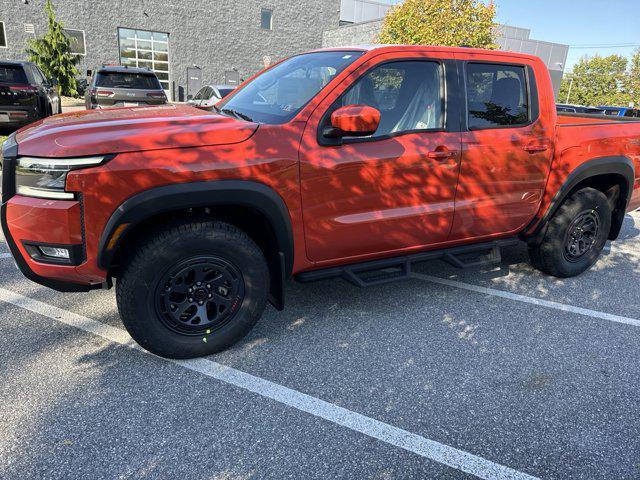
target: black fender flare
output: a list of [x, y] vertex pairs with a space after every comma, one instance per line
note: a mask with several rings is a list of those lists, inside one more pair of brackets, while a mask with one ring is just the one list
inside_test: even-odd
[[592, 159], [581, 164], [569, 174], [565, 182], [554, 196], [547, 210], [541, 220], [533, 222], [525, 231], [537, 225], [533, 231], [524, 238], [528, 241], [535, 242], [541, 240], [546, 230], [546, 226], [563, 202], [581, 182], [597, 176], [616, 174], [627, 180], [621, 191], [618, 206], [619, 212], [617, 218], [612, 219], [610, 239], [615, 239], [619, 234], [626, 209], [631, 199], [635, 177], [635, 171], [633, 161], [625, 156], [606, 156]]
[[273, 228], [283, 269], [282, 276], [290, 276], [293, 267], [294, 249], [292, 227], [288, 208], [280, 195], [273, 189], [265, 184], [244, 180], [215, 180], [217, 181], [181, 183], [152, 188], [131, 197], [121, 204], [110, 217], [101, 235], [98, 253], [98, 266], [108, 271], [120, 241], [107, 250], [107, 245], [119, 225], [128, 224], [119, 234], [118, 240], [124, 237], [128, 231], [143, 221], [157, 215], [187, 208], [210, 207], [227, 205], [242, 206], [255, 209], [265, 216]]

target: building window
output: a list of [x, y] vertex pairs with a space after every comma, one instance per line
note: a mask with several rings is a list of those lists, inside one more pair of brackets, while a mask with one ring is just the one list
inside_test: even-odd
[[272, 21], [273, 21], [272, 17], [273, 13], [272, 10], [263, 8], [261, 11], [261, 28], [267, 30], [272, 30], [273, 26]]
[[86, 54], [86, 50], [85, 33], [83, 30], [69, 29], [64, 29], [64, 34], [69, 40], [71, 53], [84, 56]]
[[129, 29], [125, 28], [118, 28], [120, 64], [124, 66], [147, 68], [153, 71], [158, 78], [168, 98], [171, 98], [170, 89], [169, 48], [169, 37], [168, 33]]
[[7, 43], [5, 31], [5, 26], [4, 22], [0, 22], [0, 48], [7, 48]]

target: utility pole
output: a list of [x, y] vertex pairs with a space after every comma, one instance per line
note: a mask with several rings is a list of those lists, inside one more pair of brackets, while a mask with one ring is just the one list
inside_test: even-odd
[[573, 75], [571, 75], [571, 79], [570, 84], [567, 95], [566, 104], [569, 104], [569, 100], [573, 84], [574, 79]]

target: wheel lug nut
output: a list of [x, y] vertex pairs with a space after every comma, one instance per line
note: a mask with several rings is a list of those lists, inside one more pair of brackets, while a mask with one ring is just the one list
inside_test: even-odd
[[193, 302], [193, 298], [189, 297], [191, 298], [188, 298], [189, 303], [190, 302]]
[[200, 286], [202, 283], [198, 281], [196, 284], [198, 286]]
[[208, 298], [211, 298], [212, 296], [212, 294], [208, 294]]
[[203, 305], [204, 302], [203, 301], [199, 301], [198, 303], [199, 305]]

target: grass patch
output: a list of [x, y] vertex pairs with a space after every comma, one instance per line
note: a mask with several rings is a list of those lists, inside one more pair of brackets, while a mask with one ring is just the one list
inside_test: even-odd
[[1, 135], [0, 133], [0, 144], [2, 144], [8, 137], [4, 135]]

